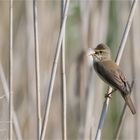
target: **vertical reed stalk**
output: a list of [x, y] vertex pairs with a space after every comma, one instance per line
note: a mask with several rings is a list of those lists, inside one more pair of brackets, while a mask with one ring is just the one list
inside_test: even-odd
[[[126, 114], [126, 110], [127, 104], [125, 103], [120, 117], [116, 130], [114, 139], [117, 140], [119, 139], [120, 131], [121, 133], [122, 124], [124, 121], [124, 119]], [[133, 80], [131, 84], [131, 89], [130, 93], [131, 93], [133, 88], [134, 82]]]
[[120, 63], [124, 48], [125, 48], [125, 46], [127, 39], [130, 29], [130, 28], [132, 24], [133, 19], [137, 4], [137, 1], [139, 0], [133, 0], [129, 15], [126, 26], [125, 27], [124, 33], [123, 34], [122, 39], [120, 43], [120, 44], [116, 58], [116, 62], [119, 66], [119, 62]]
[[125, 106], [124, 104], [123, 110], [120, 117], [119, 123], [118, 123], [115, 135], [114, 139], [115, 137], [115, 140], [118, 140], [119, 139], [120, 131], [122, 126], [122, 122], [124, 122], [124, 120], [126, 112], [125, 109], [126, 111], [127, 104], [125, 102]]
[[[123, 52], [127, 39], [130, 28], [132, 24], [132, 22], [134, 15], [136, 7], [137, 1], [138, 0], [134, 0], [131, 7], [129, 15], [126, 26], [125, 27], [124, 33], [123, 34], [122, 39], [120, 43], [120, 45], [117, 53], [116, 60], [116, 64], [120, 65], [118, 64], [120, 63]], [[107, 98], [106, 98], [104, 103], [103, 106], [99, 122], [97, 130], [95, 139], [98, 140], [100, 140], [101, 136], [102, 129], [104, 122], [108, 107], [109, 103], [109, 100], [111, 99]], [[109, 94], [112, 90], [112, 89], [110, 86], [108, 92]]]
[[[9, 103], [9, 91], [7, 82], [4, 74], [3, 69], [0, 63], [0, 78], [2, 82], [2, 86], [3, 86], [5, 96], [8, 103]], [[15, 111], [13, 109], [13, 123], [16, 135], [16, 136], [18, 140], [22, 140], [21, 130], [19, 124]]]
[[[131, 51], [130, 51], [132, 55], [131, 60], [132, 77], [133, 80], [134, 78], [135, 83], [133, 88], [134, 98], [136, 109], [137, 111], [138, 105], [139, 107], [137, 100], [137, 94], [136, 83], [138, 83], [137, 81], [137, 77], [139, 78], [137, 75], [136, 68], [138, 67], [137, 65], [136, 54], [135, 50], [137, 47], [137, 43], [140, 41], [136, 38], [140, 36], [136, 33], [139, 25], [135, 23], [139, 22], [138, 21], [136, 17], [135, 19], [132, 26], [131, 35], [131, 40], [132, 38], [131, 43]], [[134, 139], [138, 139], [139, 130], [138, 126], [139, 118], [138, 120], [139, 116], [137, 115], [135, 116], [134, 125], [134, 129], [135, 127], [134, 131], [134, 135], [135, 135]], [[139, 12], [140, 11], [137, 11], [137, 16]], [[139, 10], [139, 7], [138, 8]]]
[[40, 139], [43, 140], [44, 140], [45, 136], [46, 129], [48, 120], [50, 107], [51, 103], [52, 95], [54, 83], [56, 72], [58, 61], [59, 56], [61, 48], [62, 41], [65, 29], [64, 31], [64, 29], [67, 17], [68, 9], [69, 5], [69, 1], [71, 0], [67, 0], [65, 6], [64, 13], [63, 17], [64, 17], [63, 19], [61, 28], [58, 39], [57, 44], [55, 55], [52, 69], [50, 82], [49, 86], [48, 95], [46, 103], [46, 106], [45, 113], [42, 126]]
[[[62, 80], [61, 78], [62, 82], [61, 82], [62, 84], [62, 136], [63, 140], [67, 140], [67, 107], [66, 92], [66, 81], [65, 66], [65, 32], [64, 30], [63, 41], [62, 39], [61, 54], [61, 70]], [[61, 26], [62, 24], [63, 20], [64, 16], [63, 18], [64, 13], [65, 3], [66, 0], [61, 0]]]
[[10, 120], [9, 127], [9, 140], [12, 140], [13, 138], [13, 123], [12, 125], [13, 119], [13, 0], [10, 0], [9, 3], [10, 4], [9, 7], [9, 122]]
[[34, 36], [35, 52], [35, 66], [36, 82], [36, 96], [37, 112], [37, 134], [38, 140], [39, 140], [41, 131], [41, 111], [40, 96], [40, 73], [39, 58], [39, 50], [38, 35], [38, 27], [37, 12], [37, 0], [33, 0], [33, 15], [34, 31]]

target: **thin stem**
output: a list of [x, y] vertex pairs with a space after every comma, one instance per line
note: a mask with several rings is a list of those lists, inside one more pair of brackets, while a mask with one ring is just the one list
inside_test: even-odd
[[[105, 98], [105, 99], [102, 110], [100, 117], [100, 118], [97, 130], [95, 140], [100, 140], [101, 136], [102, 129], [104, 122], [105, 118], [108, 108], [110, 98]], [[112, 88], [109, 88], [108, 92], [109, 94], [112, 90]]]
[[138, 0], [133, 0], [132, 5], [130, 11], [129, 17], [128, 18], [127, 23], [125, 27], [124, 33], [123, 34], [122, 39], [120, 43], [120, 44], [116, 58], [116, 64], [119, 64], [120, 63], [124, 48], [125, 48], [125, 46], [127, 39], [130, 29], [130, 27], [131, 27], [134, 15], [137, 3]]
[[[62, 80], [61, 78], [62, 82], [61, 81], [62, 85], [62, 134], [63, 140], [67, 140], [67, 113], [66, 115], [67, 111], [66, 113], [67, 109], [67, 105], [66, 94], [66, 81], [65, 66], [65, 30], [64, 33], [62, 42], [61, 53], [61, 68]], [[61, 0], [61, 26], [62, 24], [64, 11], [65, 3], [66, 0]]]
[[124, 122], [124, 118], [125, 118], [127, 103], [126, 105], [126, 102], [123, 108], [122, 114], [121, 114], [120, 118], [116, 131], [115, 136], [115, 140], [118, 140], [120, 133], [121, 128], [122, 126], [122, 122]]
[[[122, 39], [120, 43], [120, 44], [116, 58], [116, 64], [117, 64], [119, 65], [123, 52], [127, 39], [130, 28], [132, 24], [132, 22], [134, 15], [136, 7], [136, 4], [137, 0], [134, 0], [131, 7], [130, 13], [128, 18], [127, 23], [125, 27], [125, 29], [123, 34]], [[104, 102], [101, 114], [98, 126], [96, 134], [96, 138], [94, 139], [99, 140], [100, 140], [101, 136], [101, 133], [103, 125], [107, 111], [109, 103], [109, 98], [105, 99], [105, 102]], [[108, 92], [109, 94], [112, 90], [112, 89], [110, 86]]]
[[[136, 39], [138, 38], [137, 37], [138, 35], [136, 33], [138, 28], [137, 28], [138, 26], [134, 23], [137, 23], [137, 19], [136, 21], [134, 20], [132, 27], [131, 34], [131, 38], [130, 36], [131, 40], [131, 49], [130, 51], [132, 56], [131, 57], [131, 63], [132, 79], [134, 79], [136, 82], [137, 77], [138, 78], [140, 77], [136, 76], [137, 62], [135, 58], [136, 58], [135, 48], [137, 48], [137, 43], [140, 41]], [[138, 123], [136, 122], [140, 121], [137, 119], [139, 118], [137, 114], [135, 117], [134, 124], [134, 129], [135, 127], [134, 131], [134, 135], [135, 135], [134, 139], [138, 139], [139, 130], [138, 127]], [[138, 107], [137, 96], [136, 83], [133, 88], [134, 98], [136, 109], [136, 111]]]
[[[5, 96], [8, 103], [9, 103], [9, 91], [7, 82], [4, 74], [3, 69], [0, 63], [0, 78], [2, 82], [2, 86], [3, 86]], [[18, 140], [22, 140], [21, 130], [19, 124], [15, 111], [13, 109], [13, 123], [16, 135], [16, 136]]]
[[49, 87], [47, 100], [46, 105], [45, 113], [42, 126], [40, 139], [43, 140], [44, 140], [45, 136], [46, 129], [48, 120], [50, 107], [52, 96], [53, 89], [54, 83], [56, 72], [58, 61], [59, 56], [61, 48], [62, 41], [65, 29], [64, 31], [64, 29], [67, 17], [68, 9], [69, 5], [69, 1], [71, 0], [67, 0], [65, 6], [63, 20], [61, 28], [58, 39], [57, 44], [57, 46], [54, 59], [52, 70], [50, 82]]
[[10, 32], [9, 47], [10, 51], [8, 52], [10, 53], [9, 56], [10, 56], [9, 59], [10, 59], [9, 62], [9, 122], [10, 120], [9, 127], [9, 140], [12, 140], [13, 138], [13, 123], [12, 125], [13, 117], [13, 0], [8, 1], [10, 2], [9, 11], [9, 26]]
[[[120, 117], [119, 122], [117, 126], [117, 129], [116, 130], [114, 139], [117, 140], [119, 139], [120, 132], [122, 127], [122, 122], [125, 122], [123, 121], [125, 117], [127, 104], [125, 103]], [[134, 85], [134, 81], [132, 81], [131, 85], [131, 89], [130, 93], [131, 93]]]
[[34, 22], [33, 20], [34, 26], [34, 35], [35, 51], [35, 66], [36, 82], [36, 96], [37, 112], [37, 133], [38, 139], [40, 138], [41, 128], [41, 110], [40, 95], [40, 74], [39, 59], [39, 50], [38, 35], [38, 28], [37, 13], [37, 0], [33, 0], [33, 16]]

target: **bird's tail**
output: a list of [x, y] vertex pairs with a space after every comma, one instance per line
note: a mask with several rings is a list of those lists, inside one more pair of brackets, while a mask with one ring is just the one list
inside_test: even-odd
[[128, 95], [124, 95], [123, 97], [126, 103], [130, 109], [132, 113], [132, 114], [136, 114], [136, 110], [133, 103], [129, 94]]

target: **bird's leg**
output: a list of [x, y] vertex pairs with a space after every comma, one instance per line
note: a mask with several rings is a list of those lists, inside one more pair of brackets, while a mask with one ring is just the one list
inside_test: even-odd
[[105, 98], [111, 98], [112, 93], [116, 91], [118, 89], [114, 89], [109, 93], [105, 94]]

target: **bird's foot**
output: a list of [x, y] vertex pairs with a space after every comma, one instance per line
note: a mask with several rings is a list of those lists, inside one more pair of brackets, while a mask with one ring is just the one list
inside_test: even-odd
[[112, 97], [111, 93], [107, 93], [106, 95], [105, 93], [105, 98], [107, 98], [111, 99]]
[[117, 90], [115, 89], [113, 90], [109, 93], [105, 94], [105, 98], [110, 98], [111, 100], [112, 96], [112, 92], [113, 93]]

